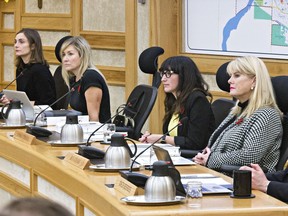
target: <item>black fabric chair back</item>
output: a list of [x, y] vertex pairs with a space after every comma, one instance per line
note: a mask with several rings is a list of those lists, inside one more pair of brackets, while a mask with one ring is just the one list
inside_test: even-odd
[[[69, 91], [69, 89], [65, 82], [64, 81], [61, 73], [62, 67], [60, 66], [59, 65], [55, 71], [53, 78], [54, 78], [56, 93], [56, 99], [60, 98], [61, 97]], [[54, 109], [58, 110], [63, 109], [68, 109], [69, 99], [69, 97], [67, 96], [65, 97], [55, 104]]]
[[129, 96], [126, 105], [127, 109], [124, 109], [124, 114], [127, 116], [131, 117], [134, 121], [134, 127], [118, 127], [117, 126], [116, 131], [121, 132], [128, 132], [128, 137], [137, 140], [141, 137], [141, 131], [148, 117], [151, 112], [156, 100], [158, 91], [156, 87], [142, 84], [135, 87]]
[[215, 119], [215, 127], [216, 129], [227, 116], [230, 112], [233, 106], [234, 108], [235, 104], [235, 101], [224, 98], [220, 98], [213, 101], [212, 106], [211, 104], [212, 109]]
[[274, 90], [277, 103], [277, 104], [279, 108], [283, 113], [283, 119], [282, 123], [283, 129], [283, 134], [281, 146], [280, 151], [280, 158], [276, 168], [278, 170], [282, 170], [288, 158], [288, 93], [287, 95], [288, 89], [288, 76], [279, 76], [271, 78], [271, 79]]
[[153, 86], [157, 88], [160, 86], [161, 82], [161, 78], [159, 73], [158, 72], [158, 57], [164, 53], [164, 49], [160, 47], [154, 46], [155, 47], [150, 47], [144, 50], [140, 55], [138, 60], [139, 68], [140, 68], [142, 72], [149, 74], [153, 74], [153, 78], [152, 85]]

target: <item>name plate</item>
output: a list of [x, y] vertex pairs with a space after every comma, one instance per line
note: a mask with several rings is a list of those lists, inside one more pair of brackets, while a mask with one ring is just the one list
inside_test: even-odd
[[14, 138], [15, 139], [20, 140], [20, 141], [30, 145], [35, 145], [37, 144], [37, 140], [36, 137], [30, 134], [29, 134], [22, 130], [16, 130], [13, 136]]
[[65, 161], [76, 166], [77, 167], [83, 170], [88, 168], [90, 165], [90, 160], [80, 155], [73, 153], [70, 152], [65, 156], [64, 161]]
[[115, 191], [116, 190], [125, 196], [143, 195], [144, 194], [144, 190], [141, 188], [139, 188], [127, 180], [121, 177], [118, 177], [116, 180], [114, 187]]

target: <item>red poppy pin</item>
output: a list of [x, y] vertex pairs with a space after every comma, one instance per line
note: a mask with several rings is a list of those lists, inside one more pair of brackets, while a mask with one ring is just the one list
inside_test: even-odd
[[243, 122], [243, 118], [239, 118], [236, 122], [237, 125], [239, 125]]

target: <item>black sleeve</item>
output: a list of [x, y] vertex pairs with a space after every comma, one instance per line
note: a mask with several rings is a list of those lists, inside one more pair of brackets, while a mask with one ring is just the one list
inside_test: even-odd
[[37, 92], [35, 95], [35, 105], [47, 105], [52, 103], [55, 102], [56, 98], [56, 93], [54, 80], [50, 71], [47, 66], [42, 65], [38, 65], [38, 67], [35, 67], [35, 70], [38, 70], [34, 72], [33, 80], [35, 91]]
[[284, 202], [288, 202], [288, 169], [284, 170], [282, 170], [277, 172], [271, 173], [266, 174], [267, 179], [271, 181], [268, 186], [267, 190], [267, 194], [268, 194]]
[[174, 139], [176, 146], [180, 146], [180, 148], [185, 149], [199, 150], [203, 149], [207, 146], [209, 138], [213, 132], [215, 123], [214, 116], [211, 107], [211, 105], [206, 97], [203, 93], [199, 92], [192, 97], [188, 98], [187, 103], [186, 109], [185, 113], [187, 113], [188, 119], [187, 123], [180, 128], [178, 128], [178, 135]]

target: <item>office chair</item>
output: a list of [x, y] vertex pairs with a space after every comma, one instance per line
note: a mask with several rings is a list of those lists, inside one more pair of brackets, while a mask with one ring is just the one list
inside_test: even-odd
[[156, 87], [142, 84], [135, 87], [129, 96], [122, 114], [132, 119], [133, 119], [133, 125], [121, 127], [117, 126], [116, 129], [117, 132], [128, 132], [128, 137], [137, 140], [141, 137], [141, 131], [155, 103], [157, 97], [157, 93], [158, 91]]
[[160, 47], [155, 47], [150, 47], [144, 50], [140, 55], [138, 61], [139, 66], [142, 72], [149, 74], [153, 74], [153, 77], [152, 86], [156, 87], [158, 89], [161, 83], [161, 78], [159, 73], [158, 72], [158, 57], [164, 53], [164, 49]]
[[[271, 79], [275, 94], [277, 104], [280, 110], [282, 111], [283, 115], [282, 123], [283, 131], [283, 135], [281, 144], [280, 149], [280, 157], [277, 165], [276, 166], [276, 170], [282, 170], [285, 168], [285, 164], [288, 158], [288, 98], [287, 94], [288, 90], [288, 76], [278, 76], [276, 77], [272, 77]], [[242, 166], [222, 164], [220, 171], [221, 171], [228, 173], [232, 173], [234, 169], [235, 170], [239, 169]], [[267, 170], [263, 170], [264, 172]]]
[[[64, 81], [62, 75], [62, 67], [61, 65], [56, 68], [53, 78], [54, 78], [56, 93], [56, 99], [60, 98], [62, 96], [70, 90]], [[73, 36], [66, 36], [61, 39], [58, 42], [55, 47], [55, 55], [59, 62], [62, 63], [62, 60], [60, 54], [60, 50], [63, 43], [68, 39], [72, 37]], [[69, 99], [70, 98], [66, 97], [64, 98], [55, 104], [55, 109], [57, 110], [64, 109], [68, 109]]]
[[[235, 101], [233, 100], [228, 99], [224, 98], [219, 98], [212, 102], [211, 106], [215, 119], [215, 128], [217, 128], [226, 117], [229, 113], [231, 110], [231, 108], [235, 106]], [[228, 81], [230, 77], [227, 72], [227, 66], [230, 62], [226, 62], [219, 67], [216, 73], [216, 82], [219, 88], [224, 91], [229, 92], [230, 92], [230, 86], [228, 82]], [[181, 156], [187, 158], [192, 158], [197, 155], [197, 153], [201, 151], [199, 150], [195, 150], [181, 149]]]

